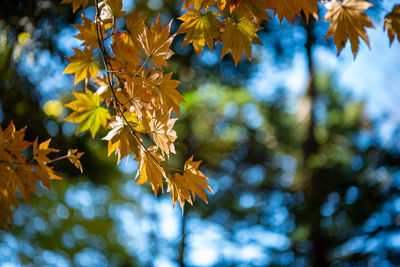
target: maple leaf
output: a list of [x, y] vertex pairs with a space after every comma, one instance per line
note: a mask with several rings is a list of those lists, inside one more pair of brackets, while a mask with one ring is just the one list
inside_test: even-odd
[[46, 156], [50, 153], [58, 152], [58, 150], [53, 148], [50, 148], [49, 145], [51, 141], [51, 138], [46, 141], [45, 141], [38, 145], [38, 138], [36, 138], [33, 144], [33, 159], [37, 161], [38, 165], [36, 167], [35, 165], [35, 170], [39, 178], [45, 187], [46, 186], [50, 191], [50, 180], [53, 179], [61, 180], [62, 178], [56, 175], [54, 171], [52, 166], [48, 166], [46, 165], [52, 161]]
[[172, 22], [172, 20], [166, 27], [162, 28], [160, 17], [159, 15], [154, 23], [149, 30], [146, 26], [144, 31], [139, 36], [139, 40], [144, 50], [147, 57], [151, 58], [155, 66], [161, 69], [163, 65], [164, 67], [169, 65], [166, 60], [172, 56], [175, 53], [169, 48], [172, 42], [175, 35], [169, 35]]
[[173, 127], [177, 119], [177, 118], [170, 119], [171, 109], [168, 113], [164, 113], [158, 112], [154, 117], [154, 114], [150, 122], [150, 129], [151, 135], [155, 143], [160, 149], [164, 153], [168, 156], [170, 152], [175, 154], [175, 148], [174, 143], [177, 138], [177, 134], [173, 129]]
[[7, 177], [9, 181], [9, 188], [13, 191], [7, 190], [11, 194], [15, 194], [16, 190], [17, 189], [25, 201], [29, 204], [31, 193], [37, 194], [36, 187], [34, 181], [39, 179], [39, 178], [34, 170], [35, 165], [31, 164], [19, 164], [14, 168], [9, 167]]
[[207, 197], [206, 193], [204, 189], [206, 189], [211, 192], [213, 193], [213, 192], [210, 186], [207, 182], [208, 178], [200, 171], [198, 169], [201, 162], [201, 161], [194, 162], [193, 160], [193, 156], [187, 160], [184, 165], [184, 172], [182, 175], [187, 185], [187, 188], [192, 192], [193, 200], [195, 200], [195, 193], [207, 203]]
[[50, 159], [46, 156], [50, 153], [58, 152], [59, 150], [52, 148], [49, 147], [49, 145], [51, 141], [51, 139], [47, 139], [49, 140], [42, 142], [39, 146], [38, 143], [38, 139], [37, 137], [33, 143], [33, 159], [37, 161], [39, 165], [44, 165], [50, 162]]
[[326, 35], [324, 39], [333, 36], [335, 44], [338, 50], [338, 56], [344, 47], [345, 47], [347, 40], [350, 40], [352, 51], [355, 59], [359, 46], [359, 36], [369, 45], [369, 39], [366, 32], [365, 27], [374, 28], [369, 16], [361, 12], [374, 5], [368, 1], [360, 0], [344, 0], [342, 3], [337, 0], [333, 0], [325, 4], [325, 6], [328, 10], [324, 18], [325, 21], [331, 21]]
[[146, 81], [139, 73], [138, 77], [130, 77], [126, 80], [125, 85], [125, 90], [117, 90], [118, 99], [122, 99], [120, 100], [128, 105], [127, 109], [132, 108], [141, 121], [143, 112], [143, 111], [153, 109], [151, 105], [152, 95], [148, 92], [147, 88], [148, 86]]
[[298, 10], [297, 11], [295, 0], [267, 0], [268, 8], [274, 10], [274, 16], [277, 14], [281, 24], [283, 20], [285, 18], [294, 25], [295, 23], [295, 15], [299, 15]]
[[93, 139], [101, 124], [104, 128], [107, 124], [107, 121], [110, 117], [109, 111], [107, 109], [100, 106], [100, 98], [98, 94], [93, 94], [90, 90], [86, 89], [84, 93], [72, 92], [77, 99], [69, 103], [65, 104], [65, 106], [75, 111], [69, 115], [65, 120], [75, 123], [79, 123], [77, 134], [81, 133], [90, 129]]
[[150, 84], [152, 93], [154, 97], [152, 102], [156, 108], [160, 108], [164, 112], [168, 112], [169, 108], [173, 110], [171, 111], [180, 116], [180, 107], [179, 102], [186, 102], [182, 96], [176, 88], [180, 83], [179, 81], [171, 79], [173, 73], [169, 73], [164, 75], [162, 71], [152, 71], [149, 76]]
[[88, 4], [89, 0], [63, 0], [59, 3], [62, 4], [68, 4], [72, 2], [73, 10], [74, 14], [75, 13], [77, 9], [78, 9], [81, 5], [84, 10]]
[[78, 169], [83, 173], [82, 165], [79, 159], [84, 155], [84, 152], [78, 152], [78, 149], [69, 149], [66, 157], [67, 157], [70, 162]]
[[112, 62], [113, 68], [119, 70], [123, 72], [128, 72], [136, 68], [141, 61], [137, 56], [138, 52], [141, 52], [138, 50], [133, 46], [131, 46], [121, 40], [117, 39], [115, 39], [113, 45], [112, 43], [112, 48], [115, 56], [112, 60]]
[[296, 0], [295, 3], [296, 1], [297, 14], [300, 14], [301, 11], [303, 11], [307, 22], [309, 21], [309, 17], [310, 15], [314, 17], [317, 21], [318, 19], [318, 9], [317, 0]]
[[[73, 24], [74, 27], [78, 29], [81, 32], [73, 37], [75, 37], [83, 41], [83, 45], [91, 49], [98, 47], [98, 43], [97, 30], [96, 24], [82, 14], [81, 13], [82, 20], [82, 24]], [[105, 32], [103, 27], [101, 27], [102, 34], [106, 33]]]
[[178, 33], [186, 33], [181, 47], [183, 47], [191, 43], [192, 43], [198, 57], [199, 57], [206, 43], [212, 53], [213, 47], [213, 39], [217, 39], [219, 35], [219, 29], [222, 24], [217, 18], [220, 14], [211, 11], [203, 13], [195, 9], [188, 9], [189, 12], [178, 18], [183, 21], [183, 22], [177, 32]]
[[17, 162], [21, 163], [25, 162], [25, 158], [22, 152], [28, 148], [32, 143], [25, 140], [24, 139], [26, 128], [25, 127], [17, 131], [12, 121], [11, 121], [4, 131], [0, 128], [0, 161], [12, 163]]
[[122, 0], [104, 0], [103, 2], [99, 3], [100, 14], [100, 18], [101, 20], [104, 24], [105, 29], [109, 29], [109, 28], [114, 26], [117, 18], [120, 18], [124, 16], [126, 12], [122, 10]]
[[384, 26], [384, 30], [387, 30], [389, 39], [390, 41], [390, 45], [391, 45], [396, 35], [399, 42], [400, 42], [400, 5], [395, 5], [392, 10], [391, 12], [386, 15], [385, 16]]
[[162, 166], [158, 163], [164, 161], [164, 158], [160, 154], [156, 152], [158, 148], [156, 146], [152, 146], [144, 150], [141, 146], [140, 153], [140, 161], [136, 178], [140, 177], [136, 184], [143, 184], [147, 181], [149, 181], [152, 187], [155, 196], [157, 196], [158, 190], [160, 187], [162, 188], [163, 179], [162, 178], [167, 176]]
[[126, 16], [126, 25], [127, 31], [122, 33], [121, 34], [121, 39], [125, 42], [132, 46], [136, 46], [138, 48], [142, 47], [139, 41], [139, 35], [143, 32], [145, 28], [145, 23], [144, 25], [145, 18], [139, 16], [139, 12], [135, 12]]
[[75, 55], [66, 58], [70, 63], [64, 70], [63, 74], [69, 73], [70, 74], [75, 74], [75, 84], [76, 84], [84, 79], [90, 79], [91, 76], [96, 80], [97, 74], [100, 70], [98, 66], [93, 59], [93, 55], [92, 51], [86, 48], [82, 51], [76, 48], [73, 48]]
[[262, 27], [256, 24], [246, 17], [242, 17], [238, 19], [228, 18], [224, 20], [224, 24], [221, 28], [221, 38], [224, 43], [222, 50], [221, 58], [231, 50], [234, 61], [236, 67], [242, 55], [244, 50], [248, 58], [251, 59], [251, 43], [257, 44], [261, 44], [257, 35], [255, 32], [262, 29]]
[[185, 201], [186, 201], [192, 205], [193, 205], [190, 192], [188, 188], [187, 182], [185, 180], [185, 176], [182, 175], [178, 173], [173, 174], [175, 175], [168, 174], [166, 181], [167, 183], [167, 192], [170, 192], [174, 207], [177, 201], [181, 204], [180, 205], [182, 210], [184, 209], [184, 205]]
[[236, 10], [236, 14], [240, 14], [240, 16], [248, 17], [250, 19], [255, 21], [259, 24], [261, 24], [263, 20], [269, 21], [270, 19], [266, 10], [268, 8], [268, 4], [267, 1], [263, 0], [254, 0], [252, 1], [247, 1], [241, 2], [240, 8]]
[[[139, 144], [128, 125], [127, 125], [122, 117], [116, 116], [114, 121], [110, 123], [110, 127], [112, 128], [105, 137], [101, 138], [108, 141], [108, 157], [115, 151], [118, 157], [118, 163], [126, 156], [130, 155], [131, 152], [137, 155], [139, 154]], [[134, 129], [139, 125], [139, 122], [135, 116], [131, 115], [129, 117], [128, 113], [123, 114], [127, 119], [131, 128]], [[136, 133], [138, 139], [140, 138], [140, 134]]]
[[46, 165], [52, 161], [46, 156], [52, 152], [57, 152], [58, 150], [49, 147], [50, 139], [38, 145], [38, 139], [34, 141], [32, 146], [33, 150], [33, 158], [38, 164], [28, 164], [22, 152], [28, 148], [32, 143], [24, 140], [26, 127], [17, 131], [12, 121], [4, 131], [0, 128], [0, 205], [2, 209], [0, 212], [0, 227], [7, 229], [9, 220], [12, 220], [12, 207], [18, 207], [18, 199], [16, 195], [17, 189], [27, 203], [29, 203], [31, 193], [36, 193], [35, 180], [41, 181], [43, 185], [50, 189], [50, 179], [61, 179], [52, 171], [52, 167]]

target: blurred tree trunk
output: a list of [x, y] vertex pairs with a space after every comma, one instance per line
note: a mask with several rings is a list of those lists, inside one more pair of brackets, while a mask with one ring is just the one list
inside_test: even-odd
[[306, 224], [310, 225], [310, 234], [309, 239], [312, 243], [312, 254], [310, 258], [312, 261], [312, 266], [316, 266], [320, 267], [324, 266], [328, 266], [327, 257], [327, 246], [325, 237], [321, 227], [321, 217], [320, 208], [324, 201], [324, 197], [319, 186], [321, 184], [320, 179], [324, 179], [324, 177], [318, 177], [312, 167], [309, 165], [310, 157], [319, 150], [318, 144], [316, 140], [314, 132], [315, 126], [315, 105], [318, 94], [318, 91], [315, 84], [314, 70], [312, 52], [313, 46], [315, 43], [315, 37], [313, 32], [314, 26], [314, 21], [311, 17], [309, 22], [305, 27], [307, 34], [307, 40], [305, 45], [306, 49], [308, 65], [308, 79], [307, 90], [305, 94], [305, 101], [308, 105], [308, 115], [304, 121], [304, 125], [305, 133], [303, 141], [303, 177], [305, 185], [304, 187], [304, 195], [307, 203], [309, 203], [304, 215], [308, 215], [301, 220], [307, 220]]
[[179, 257], [178, 261], [180, 266], [183, 267], [185, 266], [184, 260], [185, 248], [186, 247], [185, 238], [186, 232], [185, 234], [186, 218], [186, 213], [183, 212], [182, 214], [181, 227], [181, 240], [180, 244]]

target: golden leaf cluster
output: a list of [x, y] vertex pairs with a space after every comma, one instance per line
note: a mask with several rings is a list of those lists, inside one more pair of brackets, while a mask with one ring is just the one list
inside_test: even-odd
[[[58, 152], [58, 150], [50, 147], [51, 138], [39, 144], [37, 137], [34, 143], [24, 140], [25, 136], [26, 127], [17, 131], [12, 121], [4, 130], [0, 126], [0, 228], [8, 229], [8, 223], [13, 220], [12, 213], [13, 209], [18, 207], [19, 203], [17, 191], [28, 204], [32, 193], [37, 193], [35, 181], [40, 181], [44, 186], [50, 190], [50, 181], [54, 179], [61, 179], [54, 171], [52, 166], [49, 166], [51, 163], [64, 158], [68, 158], [76, 167], [82, 169], [81, 164], [79, 160], [83, 153], [76, 150], [70, 150], [67, 156], [63, 156], [52, 160], [47, 156], [51, 153]], [[25, 155], [29, 150], [30, 146], [32, 149], [32, 156], [29, 160]]]
[[[64, 105], [73, 111], [65, 120], [79, 124], [77, 134], [90, 130], [93, 138], [102, 126], [109, 132], [101, 139], [108, 141], [108, 155], [115, 153], [119, 163], [124, 157], [133, 156], [139, 163], [137, 175], [138, 184], [149, 182], [156, 197], [166, 181], [174, 203], [178, 200], [183, 208], [184, 201], [193, 203], [192, 198], [185, 195], [188, 190], [193, 193], [193, 200], [196, 193], [206, 202], [207, 198], [204, 189], [212, 191], [205, 175], [198, 170], [200, 162], [193, 162], [190, 158], [182, 169], [175, 169], [167, 166], [167, 160], [171, 155], [176, 153], [174, 144], [178, 137], [173, 127], [180, 116], [180, 102], [186, 102], [177, 88], [180, 82], [173, 79], [173, 74], [165, 71], [164, 67], [169, 65], [168, 60], [174, 53], [170, 47], [175, 35], [170, 33], [172, 21], [163, 27], [159, 16], [150, 27], [145, 24], [146, 19], [141, 17], [138, 12], [126, 15], [122, 8], [122, 0], [95, 1], [96, 15], [92, 20], [82, 15], [82, 24], [72, 25], [80, 31], [75, 37], [83, 41], [83, 49], [74, 48], [75, 55], [67, 58], [69, 64], [63, 73], [75, 74], [75, 83], [85, 80], [86, 92], [74, 92], [75, 100]], [[118, 27], [117, 20], [123, 20], [127, 28], [123, 29]], [[90, 81], [96, 89], [96, 93], [88, 89]], [[94, 54], [101, 54], [101, 59], [94, 59]], [[104, 67], [102, 71], [97, 63], [102, 61]], [[82, 3], [74, 0], [72, 4], [76, 6]], [[149, 140], [154, 144], [147, 146]]]

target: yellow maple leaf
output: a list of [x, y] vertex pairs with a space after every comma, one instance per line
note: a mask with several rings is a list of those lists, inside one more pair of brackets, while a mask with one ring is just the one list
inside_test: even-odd
[[325, 4], [325, 6], [328, 10], [324, 18], [325, 21], [331, 21], [325, 39], [331, 36], [333, 36], [335, 44], [338, 50], [338, 56], [344, 47], [345, 47], [347, 40], [350, 40], [352, 51], [355, 59], [359, 46], [359, 36], [369, 45], [369, 39], [365, 29], [366, 27], [373, 28], [374, 27], [368, 15], [361, 13], [373, 5], [372, 3], [364, 0], [344, 0], [342, 3], [337, 0], [333, 0]]
[[220, 14], [211, 11], [203, 13], [195, 9], [188, 9], [189, 12], [178, 18], [183, 21], [183, 22], [177, 32], [178, 33], [186, 33], [181, 47], [183, 47], [191, 43], [192, 43], [198, 57], [199, 57], [206, 43], [212, 53], [214, 39], [217, 39], [219, 35], [219, 29], [222, 24], [217, 18]]
[[[114, 121], [110, 123], [110, 127], [112, 128], [105, 137], [101, 138], [108, 141], [108, 157], [115, 151], [118, 157], [118, 165], [122, 158], [133, 153], [138, 156], [139, 150], [139, 144], [128, 125], [126, 123], [122, 117], [116, 116]], [[124, 115], [127, 119], [131, 128], [134, 129], [139, 125], [139, 122], [135, 116], [125, 113]], [[140, 134], [136, 133], [137, 138], [140, 138]]]
[[100, 98], [98, 94], [95, 94], [86, 88], [85, 93], [72, 92], [77, 99], [69, 103], [65, 104], [65, 106], [75, 111], [69, 115], [65, 120], [75, 123], [79, 123], [77, 134], [81, 133], [90, 129], [93, 139], [97, 131], [99, 130], [100, 126], [106, 127], [108, 119], [111, 117], [108, 110], [100, 105]]
[[251, 59], [252, 48], [251, 47], [251, 43], [257, 44], [261, 44], [261, 43], [255, 31], [262, 30], [262, 27], [256, 24], [246, 17], [241, 17], [237, 19], [231, 18], [227, 18], [221, 28], [221, 40], [224, 42], [222, 50], [221, 58], [231, 50], [234, 61], [236, 67], [244, 51], [248, 58]]
[[385, 17], [384, 26], [384, 30], [387, 30], [389, 39], [390, 41], [390, 45], [391, 45], [396, 35], [399, 42], [400, 42], [400, 5], [395, 5], [390, 13], [386, 14]]
[[136, 178], [140, 177], [136, 184], [142, 184], [149, 180], [155, 196], [157, 196], [158, 190], [160, 188], [162, 188], [163, 180], [164, 176], [166, 179], [166, 174], [162, 166], [160, 166], [159, 162], [163, 162], [164, 158], [160, 154], [156, 152], [158, 148], [156, 146], [152, 146], [147, 149], [148, 153], [141, 147], [140, 154], [140, 161]]
[[78, 9], [81, 5], [84, 10], [88, 4], [89, 0], [63, 0], [59, 3], [62, 4], [67, 4], [72, 3], [73, 8], [73, 12], [75, 13], [77, 9]]
[[73, 48], [75, 55], [66, 58], [70, 63], [64, 70], [63, 74], [69, 73], [70, 74], [75, 74], [75, 84], [85, 79], [90, 79], [91, 76], [96, 80], [97, 74], [100, 70], [96, 63], [93, 59], [93, 51], [86, 48], [82, 51], [76, 48]]
[[170, 35], [170, 31], [172, 20], [166, 27], [162, 28], [160, 17], [159, 15], [154, 23], [149, 30], [146, 26], [144, 31], [139, 36], [139, 40], [142, 46], [147, 57], [151, 58], [155, 66], [161, 69], [163, 65], [164, 67], [169, 65], [166, 60], [172, 56], [175, 53], [169, 48], [172, 42], [175, 35]]
[[[74, 36], [75, 37], [83, 41], [83, 45], [91, 49], [98, 47], [98, 41], [96, 24], [82, 14], [81, 13], [82, 20], [82, 24], [73, 24], [74, 27], [78, 29], [81, 32]], [[103, 27], [101, 27], [102, 34], [104, 35], [105, 32]]]

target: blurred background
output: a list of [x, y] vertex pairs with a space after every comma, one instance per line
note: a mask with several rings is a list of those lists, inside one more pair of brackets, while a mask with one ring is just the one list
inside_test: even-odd
[[[215, 195], [209, 195], [209, 205], [198, 200], [193, 207], [186, 205], [184, 214], [178, 207], [173, 208], [169, 193], [156, 199], [148, 186], [135, 186], [136, 162], [131, 158], [125, 159], [116, 167], [116, 156], [107, 157], [105, 141], [99, 140], [107, 134], [104, 129], [93, 141], [88, 134], [75, 136], [76, 126], [63, 120], [69, 112], [62, 105], [72, 99], [71, 91], [83, 90], [83, 84], [73, 85], [73, 76], [61, 75], [67, 63], [64, 57], [73, 54], [72, 47], [80, 47], [81, 42], [73, 37], [78, 31], [70, 24], [81, 23], [80, 11], [73, 15], [70, 5], [58, 5], [58, 1], [38, 0], [3, 0], [0, 11], [0, 120], [4, 128], [12, 119], [18, 128], [28, 125], [27, 140], [33, 140], [38, 135], [40, 142], [52, 138], [52, 145], [65, 154], [70, 147], [86, 152], [82, 159], [83, 175], [67, 162], [56, 163], [56, 169], [64, 179], [53, 182], [51, 192], [39, 185], [39, 197], [33, 197], [31, 205], [21, 203], [9, 232], [0, 231], [0, 266], [355, 266], [400, 266], [400, 260], [400, 111], [400, 46], [396, 40], [390, 48], [388, 38], [383, 31], [384, 10], [390, 10], [396, 1], [375, 1], [376, 6], [367, 11], [377, 28], [368, 31], [371, 43], [371, 50], [363, 42], [355, 62], [348, 45], [338, 58], [331, 39], [322, 41], [329, 23], [312, 21], [308, 26], [300, 19], [293, 25], [273, 19], [259, 33], [263, 46], [253, 46], [253, 57], [251, 62], [243, 58], [236, 69], [229, 54], [220, 60], [221, 44], [217, 44], [213, 54], [206, 47], [198, 60], [191, 46], [180, 48], [184, 36], [178, 34], [173, 44], [174, 55], [168, 68], [181, 83], [179, 88], [187, 102], [182, 107], [183, 118], [175, 125], [179, 138], [176, 143], [178, 153], [170, 159], [183, 165], [183, 159], [193, 154], [196, 160], [203, 160], [202, 171], [208, 176]], [[140, 10], [152, 23], [159, 12], [164, 25], [173, 19], [173, 33], [179, 28], [182, 1], [163, 0], [124, 0], [124, 11]], [[83, 13], [91, 19], [94, 15], [94, 7], [88, 7]]]

